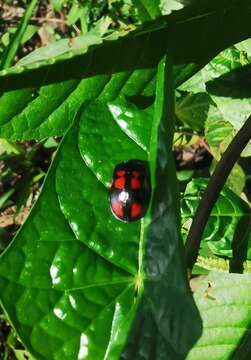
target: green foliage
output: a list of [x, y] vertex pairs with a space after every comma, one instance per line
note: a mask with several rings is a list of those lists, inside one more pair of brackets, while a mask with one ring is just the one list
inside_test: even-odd
[[[0, 69], [6, 69], [10, 67], [11, 66], [17, 51], [20, 44], [27, 39], [28, 32], [27, 31], [29, 21], [35, 8], [37, 4], [37, 0], [32, 0], [27, 9], [18, 27], [15, 32], [11, 38], [9, 43], [1, 56], [1, 60]], [[26, 39], [24, 37], [26, 34]]]
[[[206, 115], [201, 115], [206, 120], [205, 125], [205, 137], [216, 159], [220, 158], [221, 152], [222, 154], [236, 133], [244, 123], [251, 112], [249, 85], [249, 78], [251, 59], [249, 52], [245, 49], [244, 42], [242, 46], [236, 45], [225, 50], [218, 55], [199, 72], [180, 87], [180, 90], [188, 91], [194, 94], [193, 97], [198, 98], [203, 94], [208, 96], [208, 110]], [[190, 126], [196, 130], [195, 119], [200, 116], [199, 108], [190, 125]], [[242, 153], [242, 156], [250, 156], [250, 143]]]
[[[175, 103], [174, 94], [177, 86], [179, 97], [176, 103], [176, 115], [180, 122], [201, 134], [205, 131], [206, 138], [217, 160], [224, 149], [245, 118], [249, 109], [248, 88], [240, 89], [245, 80], [243, 67], [251, 62], [248, 42], [223, 50], [228, 46], [245, 39], [249, 34], [251, 4], [246, 0], [239, 4], [235, 1], [173, 1], [134, 1], [136, 9], [134, 16], [142, 25], [136, 30], [122, 26], [111, 32], [111, 20], [105, 17], [102, 6], [98, 4], [96, 16], [89, 8], [77, 1], [69, 2], [68, 25], [80, 22], [82, 35], [72, 38], [66, 38], [33, 52], [15, 65], [0, 72], [0, 136], [8, 140], [40, 140], [55, 136], [63, 136], [40, 195], [29, 216], [14, 240], [0, 258], [0, 293], [2, 305], [22, 341], [36, 359], [59, 359], [140, 359], [143, 353], [144, 359], [183, 359], [199, 337], [201, 329], [200, 318], [187, 285], [180, 233], [180, 217], [177, 182], [172, 154]], [[147, 216], [139, 222], [127, 224], [120, 222], [113, 217], [109, 208], [108, 191], [113, 169], [118, 162], [132, 158], [148, 161], [151, 173], [152, 197]], [[213, 212], [205, 234], [202, 254], [244, 258], [245, 248], [250, 253], [247, 235], [250, 223], [250, 210], [247, 204], [229, 189], [225, 188]], [[198, 194], [205, 190], [206, 182], [198, 179], [189, 185], [184, 196], [182, 209], [183, 225], [186, 235], [198, 201]], [[229, 356], [238, 344], [244, 329], [236, 335], [231, 332], [229, 339], [235, 338], [232, 346], [216, 352], [216, 356]], [[203, 294], [196, 299], [204, 320]], [[201, 344], [216, 344], [207, 337], [205, 328]], [[120, 1], [128, 19], [131, 5]], [[59, 11], [65, 2], [53, 1], [54, 10]], [[90, 19], [95, 16], [100, 20], [90, 31]], [[188, 356], [192, 359], [199, 354], [197, 345]], [[233, 84], [233, 92], [226, 92], [226, 82]], [[243, 316], [249, 329], [248, 313], [244, 312]], [[227, 128], [218, 132], [218, 122]], [[242, 106], [243, 112], [240, 117], [236, 109]], [[231, 78], [238, 68], [241, 75]], [[223, 291], [218, 304], [226, 298]], [[203, 69], [192, 78], [190, 77], [205, 65]], [[221, 50], [225, 51], [209, 62]], [[118, 4], [114, 11], [122, 11]], [[228, 106], [234, 112], [229, 116]]]
[[[212, 211], [203, 235], [202, 244], [202, 252], [206, 246], [212, 254], [233, 258], [233, 252], [236, 252], [236, 246], [238, 249], [238, 256], [244, 259], [251, 259], [251, 238], [249, 234], [250, 228], [250, 214], [251, 216], [249, 205], [228, 188], [225, 186], [218, 199]], [[194, 179], [188, 184], [182, 200], [182, 226], [184, 238], [186, 238], [193, 216], [203, 193], [205, 191], [208, 181], [205, 179]]]
[[[80, 112], [75, 124], [64, 138], [45, 183], [41, 196], [15, 241], [2, 258], [0, 269], [2, 289], [2, 302], [21, 338], [29, 350], [38, 358], [77, 358], [81, 352], [88, 351], [90, 358], [104, 358], [106, 353], [109, 359], [117, 359], [143, 293], [144, 277], [147, 283], [145, 299], [149, 299], [149, 285], [155, 289], [156, 297], [152, 297], [152, 311], [158, 325], [160, 334], [169, 326], [168, 315], [177, 292], [182, 300], [180, 306], [186, 302], [187, 316], [196, 318], [196, 313], [184, 280], [184, 270], [179, 261], [181, 249], [173, 211], [164, 213], [158, 217], [161, 223], [156, 222], [148, 228], [153, 233], [148, 240], [150, 250], [153, 242], [165, 240], [160, 234], [155, 240], [156, 226], [160, 229], [164, 222], [172, 235], [172, 246], [178, 249], [171, 255], [166, 255], [170, 257], [170, 264], [176, 268], [177, 275], [173, 281], [171, 276], [166, 286], [171, 298], [164, 298], [159, 303], [159, 294], [163, 288], [163, 277], [166, 281], [169, 272], [168, 268], [161, 271], [159, 275], [153, 275], [151, 249], [144, 275], [142, 266], [144, 247], [142, 243], [149, 225], [142, 222], [128, 225], [119, 222], [112, 216], [107, 199], [107, 190], [105, 186], [107, 179], [118, 159], [109, 139], [116, 138], [117, 144], [123, 144], [122, 158], [134, 157], [144, 160], [148, 158], [146, 153], [118, 127], [119, 123], [114, 121], [108, 107], [97, 102], [89, 105], [84, 112]], [[189, 338], [182, 337], [182, 352], [186, 353], [200, 330], [195, 320], [194, 334], [188, 328]], [[179, 330], [177, 330], [177, 339], [165, 334], [165, 344], [171, 343], [175, 349], [180, 351]], [[151, 163], [158, 168], [154, 155], [157, 150], [157, 144], [164, 141], [161, 137], [149, 153], [152, 158]], [[166, 313], [167, 319], [162, 323], [157, 312], [169, 309]], [[7, 273], [8, 265], [15, 259], [16, 266], [12, 273]], [[160, 211], [163, 205], [158, 201], [153, 210]], [[10, 299], [18, 290], [17, 300], [14, 305]], [[137, 127], [143, 128], [141, 122], [146, 119], [141, 116]], [[167, 148], [170, 155], [172, 141], [168, 141]], [[100, 167], [100, 157], [103, 153], [106, 157]], [[29, 306], [29, 317], [25, 316], [24, 309]], [[175, 184], [172, 180], [166, 189], [172, 189]], [[160, 267], [165, 265], [161, 256], [158, 261]], [[174, 198], [169, 206], [173, 208], [177, 200]], [[180, 310], [173, 308], [172, 312], [180, 315]], [[47, 321], [52, 325], [45, 330]], [[100, 138], [100, 148], [95, 145]], [[55, 224], [58, 230], [55, 238]], [[158, 123], [153, 130], [158, 131]], [[161, 116], [157, 113], [156, 122]], [[177, 237], [174, 243], [174, 231]], [[40, 347], [43, 342], [48, 345]], [[124, 257], [125, 246], [127, 250]]]

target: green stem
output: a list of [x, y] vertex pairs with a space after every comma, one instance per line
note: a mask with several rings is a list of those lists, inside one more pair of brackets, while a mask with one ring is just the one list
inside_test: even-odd
[[34, 9], [37, 3], [37, 0], [32, 0], [27, 9], [15, 33], [13, 37], [11, 38], [10, 43], [6, 49], [5, 50], [2, 56], [2, 60], [0, 66], [0, 70], [6, 69], [10, 67], [16, 55], [17, 51], [27, 27], [30, 19], [32, 15]]
[[251, 138], [251, 117], [250, 115], [245, 123], [235, 136], [220, 160], [209, 182], [206, 190], [202, 197], [198, 207], [192, 224], [188, 236], [185, 247], [187, 266], [191, 270], [196, 261], [199, 251], [201, 239], [208, 219], [212, 209], [234, 165], [240, 156], [241, 153]]

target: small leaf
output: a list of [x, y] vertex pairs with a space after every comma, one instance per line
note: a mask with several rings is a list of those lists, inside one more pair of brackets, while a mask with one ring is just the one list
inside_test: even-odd
[[225, 120], [217, 107], [211, 104], [210, 106], [207, 119], [205, 123], [205, 137], [208, 144], [213, 155], [218, 162], [222, 155], [230, 143], [233, 138], [235, 134], [234, 128], [229, 122]]
[[[235, 246], [239, 246], [239, 255], [246, 257], [247, 259], [251, 259], [251, 238], [248, 233], [249, 229], [250, 210], [248, 204], [234, 193], [225, 185], [211, 213], [202, 238], [202, 247], [204, 242], [214, 254], [231, 258], [233, 257], [233, 253]], [[182, 216], [183, 230], [187, 236], [190, 225], [202, 195], [205, 190], [208, 183], [207, 179], [194, 179], [187, 185], [182, 202]], [[244, 254], [240, 253], [244, 250]], [[245, 221], [245, 227], [243, 224]]]
[[[246, 177], [245, 173], [242, 168], [238, 163], [236, 163], [230, 173], [226, 182], [226, 186], [238, 195], [242, 195], [241, 194], [243, 191], [246, 181]], [[213, 160], [210, 166], [210, 173], [212, 174], [214, 171], [217, 165], [217, 161]]]
[[51, 3], [54, 10], [58, 12], [60, 11], [65, 1], [66, 0], [50, 0], [50, 4]]
[[76, 23], [79, 18], [80, 14], [80, 5], [77, 0], [73, 0], [72, 3], [70, 10], [67, 16], [67, 25], [70, 26]]
[[211, 100], [209, 96], [205, 93], [198, 93], [196, 94], [188, 93], [179, 98], [176, 104], [176, 114], [179, 120], [181, 120], [184, 124], [190, 128], [195, 131], [202, 132], [204, 129], [204, 125], [208, 115], [209, 108], [211, 104]]

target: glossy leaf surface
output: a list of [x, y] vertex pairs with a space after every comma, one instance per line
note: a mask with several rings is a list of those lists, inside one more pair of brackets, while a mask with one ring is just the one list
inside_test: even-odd
[[[178, 359], [183, 359], [196, 338], [200, 335], [201, 330], [200, 317], [193, 304], [185, 279], [186, 278], [182, 254], [182, 244], [179, 235], [179, 218], [177, 181], [175, 177], [174, 164], [172, 154], [172, 140], [174, 128], [174, 93], [171, 61], [166, 56], [159, 65], [158, 70], [153, 126], [151, 136], [149, 157], [151, 173], [151, 179], [153, 195], [150, 210], [142, 223], [141, 240], [145, 246], [144, 257], [138, 267], [143, 270], [146, 278], [145, 291], [138, 312], [137, 317], [130, 335], [128, 343], [122, 356], [123, 359], [163, 359], [167, 358]], [[189, 318], [193, 319], [193, 329], [190, 333], [184, 324], [188, 324]]]
[[[119, 256], [118, 250], [123, 240], [123, 228], [128, 233], [126, 225], [118, 223], [112, 216], [108, 207], [106, 188], [96, 180], [79, 155], [77, 144], [77, 129], [73, 128], [68, 134], [62, 144], [51, 169], [40, 197], [29, 217], [16, 239], [2, 257], [0, 266], [2, 303], [25, 345], [39, 359], [84, 359], [87, 355], [91, 359], [103, 358], [116, 359], [119, 350], [124, 341], [137, 305], [134, 298], [135, 279], [133, 275], [136, 271], [137, 263], [137, 248], [133, 240], [127, 244], [132, 250], [133, 258]], [[73, 215], [75, 210], [81, 215], [81, 224], [90, 221], [84, 237], [73, 232], [70, 226], [75, 230], [72, 221], [63, 216], [68, 201], [71, 205]], [[77, 181], [65, 200], [61, 192], [67, 186], [72, 185], [68, 176], [66, 185], [61, 174], [66, 168], [70, 173], [74, 171], [73, 181]], [[101, 214], [97, 211], [92, 212], [91, 194], [92, 190], [88, 188], [88, 183], [97, 187], [95, 201], [96, 205], [103, 204], [103, 210]], [[107, 216], [122, 232], [110, 234], [106, 226]], [[83, 170], [85, 185], [81, 198], [79, 193], [81, 186], [78, 180]], [[81, 202], [81, 208], [78, 208], [74, 198], [74, 190], [78, 192], [78, 198]], [[76, 174], [71, 155], [75, 156], [75, 163], [79, 166]], [[105, 245], [105, 240], [113, 242]], [[100, 226], [95, 228], [95, 221]], [[102, 234], [98, 235], [101, 228]], [[15, 301], [11, 301], [14, 295]]]
[[244, 50], [239, 50], [237, 43], [235, 46], [230, 47], [226, 49], [221, 52], [214, 58], [201, 70], [197, 73], [190, 79], [180, 86], [180, 89], [184, 91], [189, 91], [194, 93], [203, 92], [207, 91], [207, 82], [211, 81], [238, 69], [240, 69], [244, 66], [249, 64], [249, 57], [248, 53]]
[[86, 104], [91, 100], [98, 98], [104, 101], [112, 100], [120, 96], [135, 96], [141, 94], [154, 76], [155, 72], [150, 70], [138, 70], [126, 72], [112, 75], [114, 76], [103, 75], [81, 80], [71, 80], [60, 83], [42, 86], [37, 94], [31, 89], [17, 90], [4, 93], [0, 99], [0, 110], [1, 136], [11, 139], [17, 139], [21, 140], [34, 138], [41, 139], [54, 135], [63, 135], [72, 122], [76, 112], [82, 104]]
[[[196, 0], [191, 0], [189, 3], [175, 0], [171, 2], [161, 1], [163, 7], [169, 7], [169, 12], [176, 10], [174, 4], [180, 4], [180, 10], [172, 13], [168, 16], [160, 18], [131, 33], [120, 41], [120, 50], [125, 49], [133, 40], [140, 53], [142, 49], [146, 50], [149, 56], [148, 60], [141, 58], [142, 66], [146, 65], [145, 61], [149, 62], [154, 59], [156, 61], [160, 53], [164, 55], [167, 43], [161, 43], [160, 38], [166, 38], [170, 33], [170, 41], [169, 45], [175, 56], [175, 63], [184, 64], [192, 62], [198, 62], [203, 63], [207, 58], [217, 54], [221, 50], [227, 47], [230, 43], [234, 44], [248, 37], [249, 33], [248, 28], [248, 16], [251, 10], [251, 6], [247, 0], [243, 1], [242, 4], [237, 4], [234, 0], [228, 1], [205, 1], [199, 4]], [[112, 57], [115, 47], [109, 42], [127, 34], [122, 32], [115, 32], [105, 38], [104, 46], [102, 45], [103, 39], [90, 33], [84, 36], [80, 36], [70, 40], [66, 39], [61, 40], [55, 44], [35, 51], [22, 60], [20, 64], [6, 71], [1, 72], [0, 75], [5, 76], [9, 74], [17, 74], [21, 72], [46, 66], [69, 59], [68, 65], [78, 64], [80, 59], [83, 67], [81, 75], [86, 72], [85, 66], [89, 63], [90, 57], [85, 55], [86, 52], [93, 53], [95, 59], [101, 49], [102, 55], [110, 51], [110, 61]], [[130, 57], [122, 58], [126, 55], [124, 51], [120, 51], [116, 63], [125, 65], [127, 61], [136, 60], [136, 54], [132, 53]], [[146, 32], [151, 37], [147, 39], [157, 51], [156, 55], [153, 51], [147, 51], [144, 41]], [[95, 63], [90, 72], [98, 73], [102, 64]], [[152, 10], [158, 6], [160, 7], [160, 1], [153, 4], [148, 3]], [[70, 66], [65, 73], [72, 72], [76, 74], [77, 69]], [[225, 21], [225, 31], [223, 32], [219, 22], [220, 19]], [[161, 12], [156, 11], [156, 14], [151, 18], [161, 17]], [[232, 25], [233, 18], [236, 21], [234, 29]], [[197, 29], [203, 29], [203, 36]], [[207, 38], [207, 44], [204, 43], [205, 35]], [[170, 30], [165, 28], [171, 25]], [[213, 37], [217, 33], [219, 37]], [[104, 61], [103, 67], [107, 67]], [[238, 17], [242, 17], [241, 22]], [[193, 41], [188, 41], [193, 37]], [[227, 14], [226, 9], [229, 10]]]
[[[176, 199], [171, 200], [167, 219], [160, 214], [158, 228], [159, 236], [163, 239], [161, 230], [162, 225], [169, 234], [176, 233], [174, 242], [171, 234], [165, 260], [161, 255], [160, 248], [156, 249], [150, 241], [153, 235], [149, 235], [150, 246], [147, 253], [148, 263], [145, 276], [142, 267], [144, 259], [143, 230], [142, 226], [148, 227], [140, 222], [125, 224], [115, 219], [110, 210], [107, 186], [114, 164], [125, 157], [147, 159], [149, 155], [135, 141], [138, 130], [147, 119], [143, 116], [139, 116], [139, 110], [134, 110], [137, 118], [134, 137], [128, 137], [125, 127], [120, 128], [121, 123], [110, 110], [112, 105], [97, 101], [79, 113], [75, 123], [63, 140], [46, 179], [42, 192], [30, 215], [14, 241], [1, 258], [0, 267], [0, 289], [2, 304], [21, 339], [32, 354], [39, 359], [94, 359], [118, 359], [128, 334], [140, 302], [152, 298], [151, 314], [157, 322], [158, 332], [155, 337], [163, 337], [164, 354], [186, 353], [198, 337], [200, 328], [199, 318], [186, 284], [183, 265], [180, 259], [181, 253], [181, 243], [177, 234], [176, 217], [173, 210]], [[175, 278], [161, 273], [160, 280], [153, 275], [157, 260], [160, 268], [168, 263], [168, 268], [173, 269], [177, 274]], [[182, 323], [183, 314], [196, 323], [193, 332]], [[168, 194], [172, 193], [175, 183], [167, 182]], [[180, 298], [179, 305], [186, 311], [178, 312], [176, 295]], [[130, 116], [127, 119], [131, 133], [134, 131]], [[174, 325], [177, 330], [174, 334], [166, 330]], [[177, 311], [180, 315], [177, 325], [175, 315]], [[119, 148], [119, 143], [123, 143], [123, 152]], [[143, 332], [148, 331], [148, 327], [143, 325]], [[146, 287], [144, 296], [144, 284], [152, 284]], [[170, 310], [174, 317], [169, 320]], [[116, 137], [116, 144], [110, 141]], [[126, 105], [123, 100], [121, 110]], [[183, 347], [179, 349], [181, 338]], [[8, 268], [15, 262], [15, 267]], [[168, 142], [169, 150], [172, 142]], [[167, 298], [166, 291], [171, 295]]]
[[[105, 87], [113, 87], [113, 93], [108, 96], [110, 100], [114, 100], [131, 74], [132, 69], [154, 69], [169, 45], [175, 56], [175, 81], [177, 86], [186, 80], [219, 51], [227, 45], [245, 39], [249, 30], [249, 13], [251, 5], [247, 0], [236, 7], [235, 0], [229, 2], [205, 1], [200, 7], [195, 1], [188, 6], [165, 17], [159, 19], [124, 37], [120, 38], [116, 34], [104, 40], [91, 34], [71, 40], [64, 39], [52, 46], [38, 50], [22, 60], [20, 64], [2, 73], [1, 85], [1, 91], [5, 91], [0, 100], [1, 137], [18, 140], [33, 139], [41, 139], [54, 135], [63, 135], [69, 127], [80, 105], [98, 97]], [[222, 32], [219, 27], [224, 20], [226, 32]], [[140, 94], [145, 88], [137, 89], [134, 93]], [[236, 24], [236, 29], [232, 26], [233, 18]], [[148, 90], [148, 96], [154, 94]], [[207, 43], [203, 40], [207, 37]]]
[[195, 293], [195, 300], [202, 316], [204, 327], [202, 336], [188, 355], [187, 360], [221, 360], [225, 359], [242, 360], [249, 359], [251, 354], [249, 345], [250, 339], [251, 318], [250, 309], [251, 304], [250, 300], [251, 282], [251, 274], [242, 275], [238, 274], [227, 274], [216, 272], [211, 272], [203, 281], [199, 286]]

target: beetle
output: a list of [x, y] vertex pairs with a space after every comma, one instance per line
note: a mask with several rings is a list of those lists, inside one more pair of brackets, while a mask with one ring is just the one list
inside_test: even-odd
[[114, 169], [112, 181], [109, 193], [111, 210], [114, 216], [118, 219], [124, 222], [130, 222], [138, 220], [144, 216], [147, 210], [149, 204], [151, 192], [150, 180], [148, 163], [146, 161], [136, 160], [131, 160], [117, 164]]

